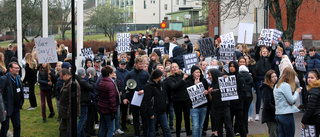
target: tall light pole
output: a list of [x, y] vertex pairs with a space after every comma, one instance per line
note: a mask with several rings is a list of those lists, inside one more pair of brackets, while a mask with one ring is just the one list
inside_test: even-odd
[[16, 0], [16, 8], [17, 24], [17, 44], [18, 56], [18, 60], [21, 64], [22, 58], [22, 20], [21, 5], [21, 0]]
[[48, 37], [48, 0], [42, 0], [42, 34], [43, 32], [42, 37], [44, 38]]

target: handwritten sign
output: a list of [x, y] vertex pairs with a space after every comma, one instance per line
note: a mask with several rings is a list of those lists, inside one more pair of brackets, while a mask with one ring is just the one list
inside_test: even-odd
[[273, 29], [273, 39], [276, 45], [277, 44], [279, 43], [279, 39], [283, 34], [283, 32], [276, 29]]
[[245, 23], [241, 23], [239, 24], [238, 39], [238, 43], [248, 44], [252, 44], [253, 33], [254, 25], [254, 24]]
[[235, 44], [234, 35], [233, 37], [233, 32], [231, 32], [220, 36], [222, 42], [221, 42], [219, 50], [220, 55], [219, 57], [219, 61], [221, 61], [225, 62], [229, 60], [229, 61], [233, 61], [234, 54], [236, 45]]
[[214, 56], [215, 54], [214, 43], [212, 38], [211, 37], [207, 37], [209, 38], [199, 39], [198, 41], [200, 52], [203, 57], [207, 57]]
[[315, 125], [305, 125], [305, 129], [302, 128], [302, 125], [301, 128], [301, 137], [316, 137], [316, 129]]
[[303, 64], [304, 60], [304, 56], [300, 56], [300, 55], [296, 57], [295, 62], [296, 69], [300, 71], [306, 72], [306, 68]]
[[34, 39], [37, 53], [39, 64], [48, 63], [54, 63], [58, 62], [58, 60], [56, 48], [55, 41], [53, 37], [50, 37], [46, 38], [36, 38]]
[[225, 78], [223, 77], [220, 77], [218, 78], [220, 91], [221, 91], [221, 100], [223, 101], [234, 100], [239, 99], [237, 92], [237, 84], [235, 75], [231, 75]]
[[161, 54], [161, 57], [158, 58], [162, 58], [165, 53], [165, 47], [155, 47], [157, 48], [153, 48], [152, 51], [153, 53], [156, 49], [160, 50]]
[[273, 34], [273, 30], [271, 29], [262, 29], [260, 36], [261, 38], [259, 41], [259, 45], [266, 46], [272, 46]]
[[129, 52], [131, 51], [130, 42], [131, 44], [131, 34], [129, 33], [117, 33], [117, 42], [118, 44], [117, 49], [118, 53]]
[[304, 48], [303, 47], [302, 41], [298, 41], [294, 42], [294, 50], [295, 52], [294, 57], [298, 56], [300, 50]]
[[207, 103], [207, 99], [205, 95], [204, 94], [205, 89], [202, 82], [199, 83], [194, 85], [187, 88], [188, 93], [191, 101], [192, 103], [192, 107], [195, 108], [202, 105], [203, 104]]
[[189, 74], [191, 74], [191, 69], [193, 65], [196, 65], [197, 67], [199, 60], [197, 56], [197, 53], [193, 53], [184, 55], [183, 56], [185, 67], [185, 72]]

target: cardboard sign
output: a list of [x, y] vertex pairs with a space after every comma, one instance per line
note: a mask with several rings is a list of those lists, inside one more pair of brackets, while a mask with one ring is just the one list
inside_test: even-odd
[[185, 73], [191, 74], [191, 69], [193, 65], [196, 65], [197, 66], [199, 62], [199, 60], [197, 54], [198, 53], [193, 53], [189, 54], [183, 55], [184, 64], [185, 68]]
[[226, 44], [235, 44], [235, 42], [233, 32], [231, 32], [220, 36], [221, 40], [221, 43]]
[[203, 57], [208, 57], [213, 56], [215, 55], [214, 42], [212, 38], [211, 37], [207, 37], [209, 38], [199, 39], [198, 41], [200, 52]]
[[294, 57], [298, 56], [299, 55], [299, 51], [304, 48], [303, 47], [302, 41], [297, 41], [295, 42], [294, 43], [294, 50], [295, 52]]
[[130, 42], [131, 44], [131, 34], [129, 33], [117, 33], [117, 42], [118, 44], [117, 49], [118, 53], [129, 52], [131, 51]]
[[223, 71], [224, 69], [228, 74], [229, 72], [229, 64], [225, 64], [223, 67]]
[[47, 38], [36, 38], [34, 39], [37, 53], [38, 59], [39, 64], [48, 63], [54, 63], [58, 62], [58, 60], [56, 48], [55, 41], [53, 37], [49, 37]]
[[153, 53], [155, 49], [159, 49], [161, 53], [161, 57], [158, 58], [162, 58], [165, 53], [165, 47], [155, 47], [157, 48], [153, 48], [152, 51]]
[[305, 129], [302, 128], [302, 125], [301, 128], [301, 137], [316, 137], [316, 129], [315, 125], [305, 125]]
[[195, 108], [202, 105], [203, 104], [207, 103], [207, 99], [205, 95], [204, 94], [205, 89], [202, 82], [199, 83], [194, 85], [187, 88], [188, 93], [191, 101], [192, 103], [192, 108]]
[[253, 33], [254, 25], [254, 24], [245, 23], [241, 23], [239, 24], [238, 39], [238, 43], [248, 44], [252, 44]]
[[295, 60], [295, 65], [297, 70], [301, 71], [306, 72], [306, 68], [303, 64], [304, 60], [304, 56], [302, 56], [298, 55]]
[[280, 38], [283, 34], [283, 32], [276, 29], [273, 29], [273, 39], [276, 45], [277, 44], [279, 43], [279, 39], [277, 38]]
[[235, 75], [231, 75], [225, 78], [223, 77], [220, 77], [218, 78], [220, 91], [221, 91], [221, 100], [223, 101], [234, 100], [239, 99], [237, 92], [237, 83]]
[[81, 49], [82, 57], [83, 55], [83, 60], [85, 60], [89, 58], [90, 59], [94, 60], [94, 54], [91, 47], [87, 48], [85, 48]]
[[273, 30], [271, 29], [262, 29], [261, 32], [260, 36], [261, 38], [258, 43], [259, 45], [266, 46], [272, 46], [273, 34]]
[[174, 47], [178, 46], [178, 45], [171, 43], [170, 42], [169, 49], [169, 58], [173, 57], [173, 55], [172, 51], [174, 48]]

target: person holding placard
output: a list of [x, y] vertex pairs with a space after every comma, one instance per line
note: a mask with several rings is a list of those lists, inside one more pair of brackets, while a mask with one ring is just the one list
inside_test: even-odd
[[273, 91], [275, 103], [275, 107], [276, 111], [275, 110], [277, 124], [278, 124], [279, 133], [279, 137], [294, 137], [295, 131], [295, 122], [293, 113], [299, 112], [299, 109], [295, 106], [295, 102], [299, 96], [299, 93], [301, 92], [301, 88], [297, 88], [295, 92], [296, 85], [295, 87], [295, 77], [296, 73], [292, 68], [288, 67], [284, 69], [284, 70], [281, 77], [275, 87]]
[[[194, 108], [192, 107], [191, 106], [190, 111], [192, 126], [192, 136], [195, 137], [202, 137], [203, 125], [206, 116], [207, 108], [207, 103], [206, 103]], [[204, 93], [202, 94], [206, 96], [206, 98], [212, 98], [208, 91], [208, 84], [206, 79], [204, 79], [200, 68], [194, 65], [191, 69], [191, 77], [187, 79], [186, 84], [187, 82], [187, 87], [188, 87], [192, 86], [201, 82], [203, 85], [205, 90], [203, 91]]]
[[317, 69], [313, 69], [315, 70], [309, 72], [308, 77], [308, 82], [309, 84], [307, 88], [309, 94], [308, 99], [308, 106], [301, 120], [302, 128], [305, 128], [305, 124], [314, 125], [315, 125], [316, 131], [316, 137], [319, 137], [320, 131], [320, 82], [319, 77], [320, 79], [320, 74], [318, 70]]
[[190, 112], [191, 102], [188, 95], [187, 88], [186, 79], [188, 78], [188, 74], [184, 74], [179, 68], [178, 64], [177, 63], [173, 63], [170, 67], [170, 73], [168, 74], [167, 83], [168, 84], [167, 91], [172, 93], [172, 98], [176, 119], [176, 137], [180, 137], [181, 129], [182, 117], [182, 113], [183, 111], [186, 131], [187, 136], [191, 136], [190, 127]]

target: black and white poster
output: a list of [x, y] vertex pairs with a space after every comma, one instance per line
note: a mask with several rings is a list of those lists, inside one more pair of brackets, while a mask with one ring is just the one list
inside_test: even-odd
[[231, 75], [225, 78], [226, 77], [220, 77], [218, 78], [220, 91], [221, 91], [221, 99], [222, 101], [235, 100], [239, 98], [237, 92], [237, 84], [235, 75]]
[[161, 53], [161, 57], [158, 58], [162, 58], [165, 53], [165, 47], [155, 47], [157, 48], [152, 48], [152, 52], [154, 52], [154, 50], [159, 49]]
[[228, 74], [229, 72], [229, 64], [225, 64], [223, 67], [223, 71], [224, 69]]
[[233, 61], [234, 54], [236, 45], [235, 46], [235, 42], [233, 32], [229, 33], [228, 33], [220, 36], [222, 42], [221, 42], [219, 50], [219, 61], [227, 62], [229, 59], [229, 61]]
[[23, 87], [24, 98], [27, 99], [29, 98], [29, 87]]
[[207, 37], [209, 38], [199, 39], [198, 41], [200, 52], [203, 57], [210, 57], [215, 55], [214, 44], [214, 42], [212, 38], [211, 37]]
[[211, 69], [218, 69], [219, 71], [219, 66], [209, 65], [208, 67], [207, 65], [204, 76], [207, 80], [208, 76], [208, 71]]
[[93, 60], [94, 58], [94, 54], [91, 47], [87, 48], [85, 48], [81, 49], [82, 57], [83, 55], [83, 60], [89, 59], [88, 58]]
[[280, 38], [283, 34], [283, 32], [276, 29], [273, 29], [273, 39], [276, 45], [277, 44], [279, 43], [279, 39], [277, 38]]
[[302, 48], [303, 50], [303, 45], [302, 41], [295, 41], [294, 44], [294, 50], [295, 52], [294, 57], [298, 56], [299, 54], [299, 52]]
[[193, 53], [189, 54], [183, 55], [184, 64], [185, 68], [185, 73], [191, 74], [191, 69], [193, 65], [196, 65], [197, 66], [199, 62], [199, 60], [197, 54], [198, 53]]
[[203, 83], [201, 82], [199, 83], [194, 85], [187, 88], [188, 93], [191, 101], [192, 103], [192, 108], [195, 108], [203, 104], [207, 103], [207, 99], [205, 95], [204, 94], [205, 89]]
[[131, 34], [129, 33], [117, 33], [117, 45], [118, 43], [117, 49], [118, 53], [129, 52], [131, 51], [130, 42], [131, 44]]
[[304, 58], [304, 56], [302, 56], [298, 55], [295, 60], [295, 65], [297, 70], [301, 71], [306, 72], [306, 68], [304, 64], [303, 66]]
[[235, 45], [235, 42], [233, 32], [231, 32], [220, 36], [221, 40], [221, 43], [226, 44], [230, 44], [228, 43], [233, 44]]
[[259, 45], [264, 46], [272, 46], [273, 34], [273, 29], [262, 29], [260, 36], [261, 38], [259, 41]]
[[315, 125], [305, 125], [305, 129], [304, 130], [301, 126], [301, 137], [316, 137], [316, 129]]

